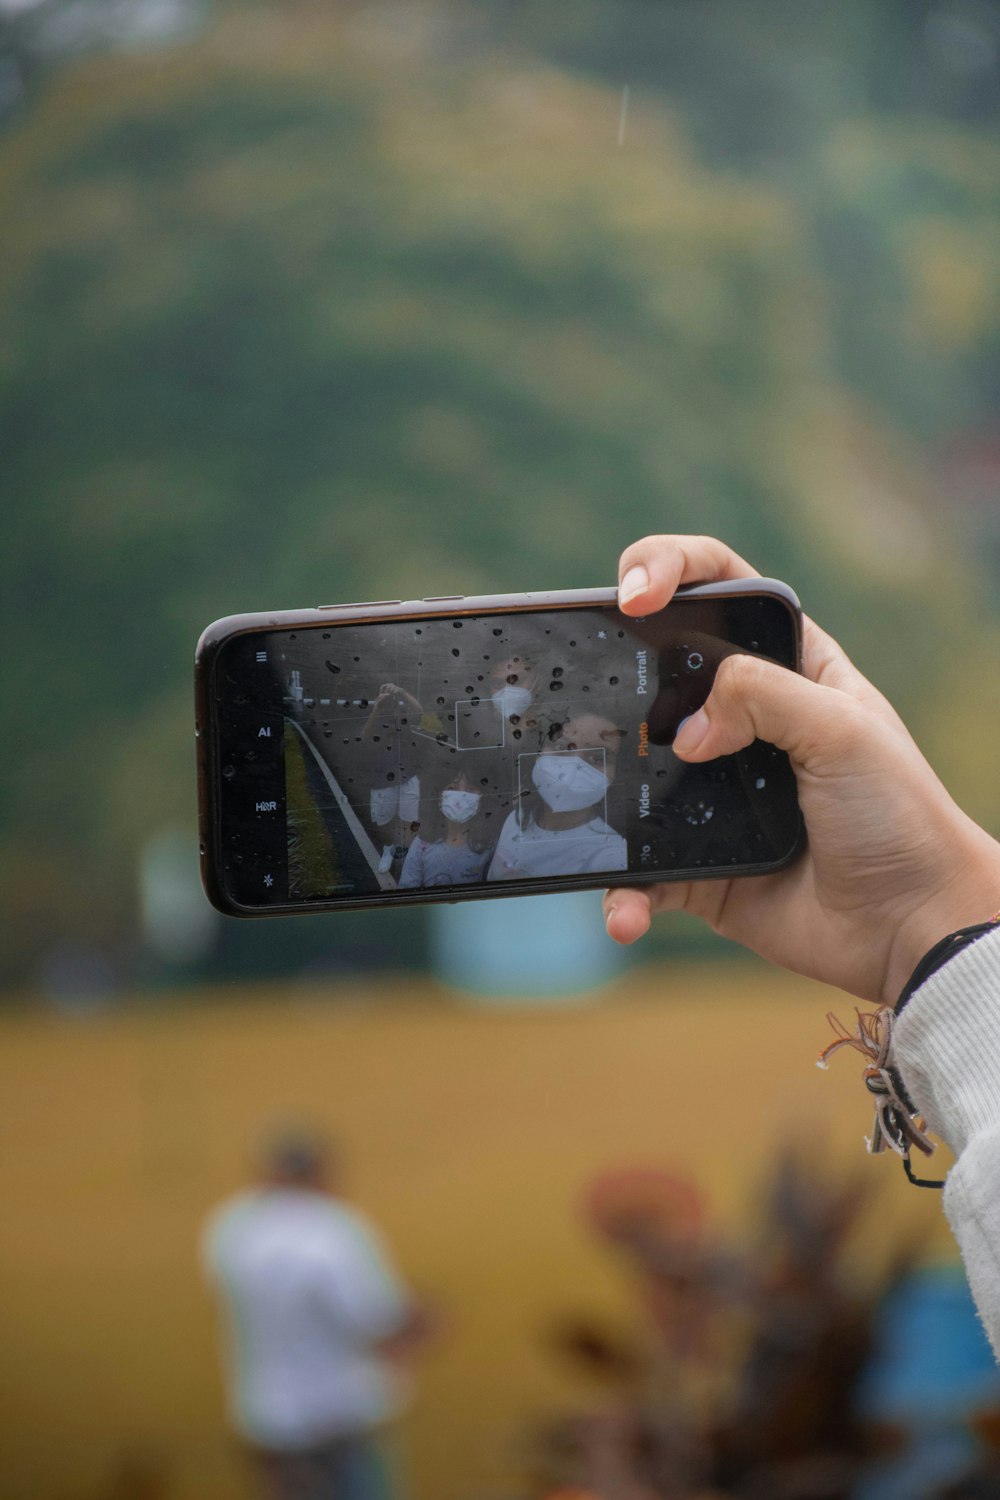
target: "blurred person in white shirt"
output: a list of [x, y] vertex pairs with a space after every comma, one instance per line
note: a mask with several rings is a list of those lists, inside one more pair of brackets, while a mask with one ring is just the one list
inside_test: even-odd
[[384, 1430], [408, 1399], [405, 1360], [429, 1335], [429, 1317], [400, 1279], [373, 1224], [338, 1195], [324, 1144], [304, 1131], [275, 1136], [263, 1150], [259, 1184], [224, 1202], [212, 1215], [204, 1231], [202, 1259], [225, 1313], [224, 1368], [232, 1424], [257, 1456], [267, 1495], [275, 1500], [391, 1500], [396, 1494], [383, 1445]]

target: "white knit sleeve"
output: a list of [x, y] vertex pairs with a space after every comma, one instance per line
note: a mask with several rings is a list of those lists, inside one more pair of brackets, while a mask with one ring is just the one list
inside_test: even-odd
[[995, 1353], [1000, 1360], [1000, 932], [997, 928], [957, 954], [919, 988], [903, 1010], [893, 1033], [892, 1059], [918, 1112], [925, 1116], [930, 1129], [954, 1151], [957, 1159], [946, 1181], [944, 1207], [961, 1251], [973, 1294]]

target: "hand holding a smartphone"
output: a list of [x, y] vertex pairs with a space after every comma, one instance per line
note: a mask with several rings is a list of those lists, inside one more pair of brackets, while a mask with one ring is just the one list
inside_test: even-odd
[[[687, 880], [609, 891], [604, 901], [608, 931], [624, 944], [641, 937], [655, 912], [683, 909], [702, 917], [719, 933], [792, 970], [837, 986], [862, 998], [892, 1005], [922, 954], [950, 931], [988, 919], [1000, 905], [1000, 846], [960, 810], [934, 773], [893, 708], [824, 631], [804, 619], [802, 675], [760, 657], [733, 653], [720, 662], [711, 690], [701, 708], [685, 721], [673, 743], [674, 755], [688, 766], [704, 765], [762, 739], [789, 753], [809, 842], [804, 857], [777, 872], [739, 879]], [[667, 606], [680, 586], [757, 577], [754, 569], [722, 542], [701, 536], [647, 537], [627, 549], [620, 560], [619, 607], [626, 616], [647, 618]]]

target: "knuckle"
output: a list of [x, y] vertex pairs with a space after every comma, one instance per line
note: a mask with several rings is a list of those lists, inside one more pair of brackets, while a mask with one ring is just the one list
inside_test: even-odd
[[650, 534], [631, 544], [625, 549], [621, 556], [622, 565], [627, 565], [632, 562], [646, 560], [668, 548], [677, 546], [674, 539], [669, 536]]
[[754, 657], [738, 654], [733, 654], [723, 659], [717, 670], [713, 692], [726, 704], [742, 701], [752, 698], [756, 689], [760, 685], [762, 674], [761, 665]]
[[839, 750], [848, 751], [853, 749], [871, 736], [872, 730], [871, 716], [861, 703], [845, 694], [837, 705], [835, 714], [831, 714], [829, 737]]
[[720, 664], [706, 709], [718, 737], [717, 742], [726, 752], [755, 737], [753, 703], [755, 695], [755, 685], [759, 678], [759, 668], [752, 658], [731, 655]]

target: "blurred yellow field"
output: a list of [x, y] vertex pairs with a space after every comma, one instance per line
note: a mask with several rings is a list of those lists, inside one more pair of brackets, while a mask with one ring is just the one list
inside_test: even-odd
[[418, 980], [364, 981], [334, 990], [220, 991], [185, 997], [183, 1005], [80, 1020], [3, 1017], [0, 1071], [5, 1149], [0, 1167], [3, 1442], [0, 1489], [6, 1500], [165, 1496], [173, 1500], [236, 1500], [252, 1489], [224, 1426], [211, 1305], [199, 1281], [196, 1248], [200, 1222], [211, 1205], [245, 1181], [247, 1143], [274, 1118], [315, 1119], [343, 1142], [350, 1191], [381, 1223], [408, 1278], [447, 1312], [448, 1333], [429, 1358], [402, 1438], [417, 1500], [483, 1500], [515, 1494], [523, 1437], [530, 1424], [587, 1396], [546, 1345], [546, 1329], [562, 1314], [586, 1310], [632, 1317], [627, 1281], [580, 1221], [580, 1191], [597, 1170], [616, 1165], [660, 1164], [689, 1172], [705, 1187], [714, 1223], [735, 1233], [752, 1220], [754, 1189], [778, 1141], [794, 1130], [878, 1180], [869, 1250], [911, 1226], [927, 1238], [929, 1252], [950, 1250], [936, 1195], [914, 1193], [892, 1160], [865, 1161], [861, 1141], [870, 1119], [856, 1064], [846, 1058], [824, 1076], [813, 1067], [831, 1007], [848, 1016], [846, 996], [750, 967], [639, 970], [596, 1002], [541, 1011], [471, 1008]]

